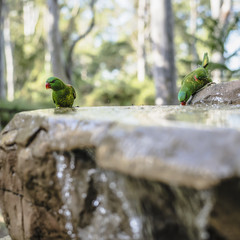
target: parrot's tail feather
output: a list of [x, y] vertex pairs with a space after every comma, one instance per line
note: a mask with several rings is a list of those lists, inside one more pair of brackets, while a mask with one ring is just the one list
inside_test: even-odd
[[208, 53], [204, 53], [202, 65], [203, 68], [206, 68], [207, 67], [209, 62]]

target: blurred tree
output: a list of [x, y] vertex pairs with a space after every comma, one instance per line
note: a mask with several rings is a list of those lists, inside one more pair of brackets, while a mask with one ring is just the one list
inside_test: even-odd
[[27, 37], [31, 36], [35, 33], [37, 24], [39, 19], [39, 9], [34, 3], [34, 1], [23, 1], [23, 26], [24, 36]]
[[3, 33], [4, 19], [4, 3], [3, 1], [5, 0], [0, 0], [0, 99], [5, 99], [6, 95], [5, 88], [5, 68], [4, 51], [4, 37]]
[[147, 6], [148, 0], [139, 0], [138, 3], [138, 43], [137, 48], [138, 60], [137, 73], [138, 79], [140, 82], [144, 81], [145, 77], [146, 61], [146, 56], [145, 41], [146, 29], [145, 29], [147, 22]]
[[190, 34], [192, 35], [190, 44], [191, 46], [191, 50], [192, 60], [191, 69], [192, 71], [197, 68], [197, 64], [199, 59], [196, 48], [196, 44], [197, 38], [196, 40], [197, 26], [197, 10], [198, 0], [191, 0], [190, 3]]
[[153, 62], [154, 60], [153, 69], [153, 75], [155, 83], [156, 93], [156, 104], [160, 105], [167, 104], [172, 104], [176, 102], [176, 83], [175, 64], [173, 34], [173, 27], [172, 2], [169, 0], [161, 0], [163, 1], [155, 0], [150, 0], [151, 18], [151, 33], [153, 53]]
[[[78, 42], [86, 37], [92, 30], [94, 26], [95, 22], [95, 13], [94, 8], [95, 0], [91, 0], [90, 5], [89, 3], [92, 14], [92, 17], [90, 23], [85, 32], [79, 35], [74, 37], [74, 40], [71, 40], [72, 31], [67, 36], [71, 39], [67, 39], [69, 46], [67, 49], [65, 46], [65, 52], [63, 47], [62, 34], [59, 29], [59, 24], [60, 20], [59, 15], [59, 7], [58, 0], [47, 0], [48, 8], [48, 15], [47, 19], [48, 31], [48, 46], [51, 57], [51, 61], [52, 69], [54, 75], [59, 77], [62, 79], [66, 79], [69, 83], [73, 84], [72, 81], [72, 75], [73, 61], [72, 57], [75, 47]], [[73, 30], [72, 27], [74, 21], [79, 12], [79, 8], [77, 11], [71, 11], [71, 15], [69, 22], [70, 30]], [[66, 44], [66, 38], [64, 43]], [[76, 9], [78, 8], [73, 8]]]
[[10, 23], [9, 10], [7, 5], [5, 8], [4, 31], [3, 29], [4, 39], [4, 46], [6, 65], [6, 72], [7, 90], [7, 98], [9, 101], [13, 101], [14, 99], [14, 70], [13, 57], [12, 46], [10, 28]]
[[90, 8], [92, 13], [92, 16], [91, 21], [88, 27], [85, 31], [85, 32], [80, 35], [79, 35], [75, 38], [71, 44], [67, 55], [67, 59], [65, 68], [67, 76], [70, 80], [71, 82], [72, 75], [73, 61], [72, 57], [74, 50], [75, 47], [78, 42], [86, 37], [92, 30], [95, 24], [95, 16], [94, 5], [96, 0], [91, 0], [90, 4]]
[[107, 42], [103, 42], [99, 51], [98, 55], [92, 57], [92, 62], [93, 63], [89, 64], [88, 70], [89, 74], [90, 77], [94, 77], [98, 72], [100, 72], [103, 67], [110, 72], [111, 72], [115, 70], [120, 71], [122, 68], [126, 60], [126, 56], [132, 52], [133, 52], [133, 49], [129, 43], [129, 42], [125, 41], [113, 42], [109, 41]]
[[48, 31], [47, 43], [51, 58], [51, 61], [52, 71], [54, 75], [62, 79], [71, 83], [69, 78], [67, 78], [65, 71], [64, 57], [63, 54], [62, 38], [61, 34], [59, 30], [59, 11], [58, 0], [47, 0], [48, 11], [46, 19], [47, 33]]
[[[219, 43], [215, 49], [214, 50], [212, 56], [212, 61], [215, 63], [223, 65], [225, 63], [224, 56], [224, 43], [226, 38], [226, 34], [228, 30], [229, 21], [229, 17], [232, 9], [232, 5], [233, 1], [231, 0], [226, 0], [220, 1], [210, 0], [211, 6], [211, 14], [212, 18], [215, 22], [215, 27], [213, 33], [214, 39], [216, 39]], [[218, 83], [222, 81], [223, 79], [223, 73], [221, 69], [217, 69], [213, 71], [212, 76], [214, 81]]]
[[[81, 105], [104, 104], [115, 104], [119, 105], [134, 104], [153, 104], [154, 89], [156, 89], [158, 99], [167, 99], [164, 104], [171, 102], [174, 97], [168, 97], [171, 88], [175, 88], [175, 83], [171, 83], [169, 71], [175, 75], [174, 69], [170, 64], [168, 51], [170, 45], [168, 29], [171, 33], [171, 21], [167, 14], [165, 9], [159, 7], [166, 3], [162, 0], [157, 3], [151, 0], [132, 0], [128, 1], [106, 0], [102, 1], [86, 0], [81, 1], [73, 0], [52, 0], [48, 2], [41, 0], [0, 0], [8, 5], [10, 24], [9, 31], [13, 57], [14, 77], [14, 94], [16, 101], [22, 99], [28, 102], [41, 102], [36, 106], [41, 106], [49, 101], [49, 92], [44, 91], [44, 81], [51, 73], [51, 55], [48, 49], [48, 35], [45, 30], [51, 23], [46, 17], [47, 4], [55, 4], [52, 11], [51, 17], [58, 17], [52, 26], [57, 23], [58, 32], [61, 38], [59, 51], [53, 52], [58, 60], [62, 58], [60, 68], [65, 75], [64, 80], [71, 79], [78, 92], [77, 104]], [[210, 0], [178, 0], [172, 2], [175, 34], [174, 39], [176, 66], [179, 78], [177, 83], [179, 87], [181, 79], [196, 65], [200, 63], [196, 56], [202, 57], [203, 53], [207, 51], [211, 61], [213, 52], [220, 51], [224, 58], [224, 64], [211, 64], [213, 68], [221, 69], [224, 79], [239, 79], [239, 69], [233, 68], [230, 62], [236, 65], [236, 61], [230, 60], [237, 57], [237, 44], [232, 44], [230, 52], [228, 42], [233, 36], [238, 36], [239, 30], [239, 5], [235, 6], [239, 0], [233, 0], [233, 7], [223, 34], [217, 37], [219, 21], [212, 18], [211, 13]], [[160, 20], [155, 21], [155, 27], [151, 26], [150, 19], [151, 15], [150, 4], [156, 6], [155, 17]], [[0, 91], [7, 91], [6, 70], [7, 65], [5, 63], [5, 74], [1, 71], [5, 76], [5, 88], [1, 87]], [[150, 40], [150, 33], [153, 29], [157, 30], [153, 35]], [[165, 28], [160, 27], [165, 20]], [[52, 38], [53, 45], [57, 38]], [[152, 55], [151, 46], [155, 47]], [[4, 84], [4, 76], [0, 82]], [[145, 79], [142, 83], [137, 79]], [[3, 58], [3, 50], [0, 54]], [[221, 3], [227, 0], [220, 0]]]

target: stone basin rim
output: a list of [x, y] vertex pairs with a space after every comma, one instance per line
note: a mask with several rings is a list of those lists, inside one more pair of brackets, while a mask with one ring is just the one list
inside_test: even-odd
[[[104, 123], [115, 123], [127, 125], [152, 126], [154, 127], [159, 126], [164, 126], [184, 128], [216, 129], [220, 128], [225, 129], [233, 129], [240, 130], [240, 121], [239, 119], [239, 124], [228, 124], [229, 118], [237, 116], [240, 119], [240, 105], [232, 105], [200, 106], [190, 106], [171, 105], [165, 106], [145, 105], [143, 106], [109, 106], [62, 108], [54, 108], [21, 112], [18, 114], [33, 115], [37, 115], [44, 118], [55, 119], [61, 116], [61, 120], [65, 119], [69, 121], [73, 120], [84, 121], [94, 121]], [[211, 122], [206, 122], [203, 116], [204, 114], [209, 115], [215, 120]], [[182, 115], [186, 117], [184, 118], [196, 116], [194, 120], [179, 119], [177, 118]], [[213, 116], [216, 114], [222, 114], [221, 118], [224, 118], [222, 123], [218, 124], [218, 116]], [[127, 116], [128, 111], [132, 111], [132, 110], [136, 111], [136, 114], [132, 116]], [[98, 111], [104, 112], [104, 115], [97, 115]], [[124, 119], [125, 115], [127, 119]], [[146, 117], [146, 120], [142, 119]], [[167, 111], [170, 110], [170, 113]], [[199, 119], [196, 117], [199, 116]]]
[[[40, 155], [47, 151], [70, 151], [74, 149], [81, 148], [96, 147], [96, 164], [103, 169], [117, 171], [136, 177], [140, 177], [156, 181], [171, 182], [174, 184], [192, 187], [200, 189], [208, 188], [228, 178], [240, 176], [240, 164], [238, 160], [240, 153], [236, 145], [240, 139], [240, 132], [234, 128], [201, 126], [187, 123], [176, 125], [176, 122], [167, 119], [165, 123], [169, 122], [173, 125], [155, 125], [151, 126], [134, 122], [126, 123], [128, 122], [118, 122], [117, 119], [100, 118], [96, 120], [82, 118], [78, 115], [54, 114], [55, 109], [48, 109], [18, 113], [2, 133], [2, 138], [0, 135], [0, 147], [6, 143], [5, 149], [16, 143], [22, 146], [27, 146], [31, 143], [33, 136], [38, 138], [38, 134], [42, 129], [47, 136], [45, 142], [42, 146], [42, 152], [34, 150], [33, 155]], [[92, 107], [90, 110], [113, 109], [117, 107]], [[82, 108], [77, 111], [85, 110], [89, 112], [89, 108]], [[61, 109], [61, 111], [73, 111], [70, 109]], [[62, 141], [69, 142], [63, 146]], [[201, 141], [199, 145], [195, 144], [200, 139]], [[153, 108], [145, 107], [145, 111]], [[128, 107], [119, 107], [122, 109], [129, 109]], [[25, 132], [29, 133], [25, 138]], [[179, 108], [186, 111], [186, 108]], [[190, 107], [190, 109], [195, 109], [195, 107]], [[155, 108], [162, 109], [160, 106]], [[112, 162], [113, 155], [115, 160]], [[135, 106], [130, 109], [137, 108]], [[227, 140], [225, 142], [220, 139]], [[142, 165], [146, 167], [138, 167]], [[23, 121], [26, 120], [27, 124]]]

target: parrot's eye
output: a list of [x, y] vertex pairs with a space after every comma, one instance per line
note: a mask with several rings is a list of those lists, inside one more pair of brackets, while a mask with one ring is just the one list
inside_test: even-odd
[[52, 83], [55, 83], [56, 80], [52, 80], [51, 84]]

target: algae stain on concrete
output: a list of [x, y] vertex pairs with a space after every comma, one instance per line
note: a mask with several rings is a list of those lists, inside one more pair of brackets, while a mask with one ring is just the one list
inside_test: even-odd
[[48, 117], [54, 121], [58, 118], [65, 119], [73, 123], [74, 120], [102, 122], [115, 122], [129, 125], [150, 126], [164, 126], [168, 125], [175, 126], [188, 126], [199, 125], [217, 127], [231, 127], [238, 128], [240, 125], [240, 105], [224, 105], [202, 106], [178, 106], [174, 105], [172, 106], [140, 106], [118, 107], [97, 107], [65, 108], [41, 110], [26, 112], [28, 114]]

